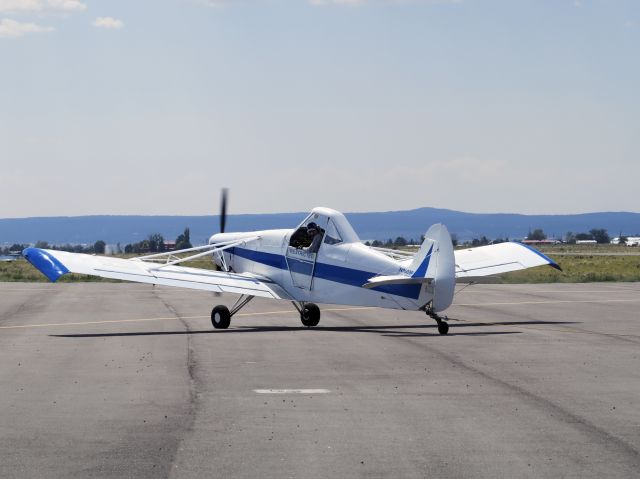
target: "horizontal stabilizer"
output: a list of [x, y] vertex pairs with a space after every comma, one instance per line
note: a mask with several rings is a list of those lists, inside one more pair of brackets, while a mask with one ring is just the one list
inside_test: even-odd
[[562, 271], [559, 265], [550, 258], [535, 249], [520, 243], [506, 242], [497, 244], [455, 251], [455, 258], [456, 278], [474, 278], [520, 270], [538, 266], [547, 265]]
[[365, 288], [370, 289], [376, 287], [385, 285], [404, 284], [418, 284], [431, 283], [432, 278], [420, 277], [410, 277], [403, 275], [390, 275], [388, 276], [378, 276], [371, 278], [362, 286]]

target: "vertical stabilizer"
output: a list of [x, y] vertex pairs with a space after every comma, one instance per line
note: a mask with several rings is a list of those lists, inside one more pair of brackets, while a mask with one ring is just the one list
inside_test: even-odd
[[431, 226], [425, 234], [425, 238], [410, 267], [413, 271], [412, 277], [416, 278], [423, 277], [432, 279], [426, 287], [426, 297], [432, 297], [432, 308], [434, 312], [439, 312], [448, 308], [452, 304], [455, 287], [455, 260], [453, 247], [450, 235], [446, 227], [440, 223]]

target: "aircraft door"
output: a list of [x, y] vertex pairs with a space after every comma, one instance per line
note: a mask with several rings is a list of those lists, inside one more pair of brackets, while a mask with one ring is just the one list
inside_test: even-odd
[[308, 234], [308, 227], [311, 223], [315, 223], [317, 230], [317, 234], [321, 235], [320, 241], [316, 240], [315, 245], [320, 246], [326, 230], [328, 218], [316, 213], [308, 216], [301, 224], [292, 235], [286, 253], [286, 260], [289, 271], [291, 275], [293, 285], [302, 289], [311, 290], [313, 283], [313, 276], [318, 252], [313, 250], [314, 244], [313, 237]]

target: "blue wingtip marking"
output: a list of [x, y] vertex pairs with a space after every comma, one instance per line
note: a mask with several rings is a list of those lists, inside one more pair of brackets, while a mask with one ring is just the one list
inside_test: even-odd
[[63, 275], [70, 271], [57, 259], [47, 252], [38, 248], [29, 247], [23, 250], [22, 254], [29, 262], [46, 276], [50, 281], [55, 282]]
[[550, 266], [560, 271], [563, 271], [559, 264], [558, 264], [553, 260], [539, 251], [532, 247], [526, 244], [517, 242], [515, 243], [518, 244], [530, 250], [544, 259], [548, 262]]

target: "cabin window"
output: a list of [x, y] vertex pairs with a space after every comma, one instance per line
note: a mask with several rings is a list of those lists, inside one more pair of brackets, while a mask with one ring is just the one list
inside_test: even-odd
[[329, 219], [325, 235], [324, 242], [327, 244], [335, 245], [340, 243], [343, 241], [333, 221]]
[[289, 245], [299, 249], [305, 249], [310, 248], [313, 242], [313, 236], [309, 236], [309, 224], [314, 223], [316, 226], [316, 230], [320, 235], [320, 239], [314, 247], [314, 251], [310, 251], [316, 253], [322, 241], [322, 237], [325, 233], [325, 226], [327, 222], [327, 218], [319, 215], [316, 213], [311, 213], [293, 233], [290, 238]]

